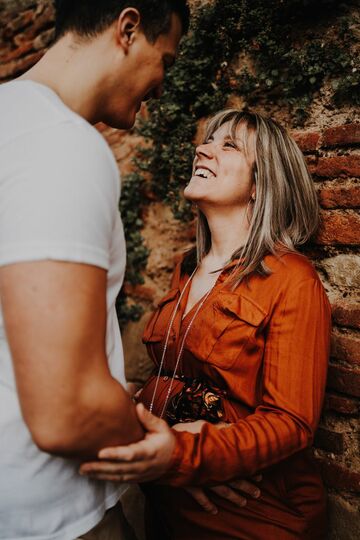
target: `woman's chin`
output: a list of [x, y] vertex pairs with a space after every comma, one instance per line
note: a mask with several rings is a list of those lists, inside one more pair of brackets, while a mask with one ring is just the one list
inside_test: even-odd
[[188, 184], [185, 189], [183, 193], [184, 196], [188, 201], [196, 203], [201, 200], [202, 200], [203, 197], [199, 190], [190, 184]]

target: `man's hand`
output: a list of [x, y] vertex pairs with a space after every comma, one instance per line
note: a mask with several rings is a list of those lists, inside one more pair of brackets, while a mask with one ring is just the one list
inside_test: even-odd
[[138, 483], [151, 481], [160, 477], [169, 469], [175, 444], [175, 436], [165, 421], [153, 415], [140, 403], [136, 407], [138, 418], [146, 432], [144, 439], [139, 442], [124, 446], [102, 449], [98, 455], [100, 461], [84, 463], [80, 469], [80, 473], [97, 479], [131, 483]]
[[[86, 463], [81, 466], [80, 473], [97, 479], [114, 481], [119, 482], [138, 483], [150, 481], [156, 479], [166, 472], [170, 465], [172, 453], [175, 445], [175, 438], [167, 424], [147, 411], [142, 404], [138, 404], [136, 408], [139, 420], [146, 431], [145, 437], [142, 441], [126, 446], [102, 449], [99, 453], [99, 461]], [[249, 481], [244, 479], [237, 480], [225, 485], [215, 486], [207, 489], [219, 496], [228, 500], [240, 507], [246, 506], [247, 497], [260, 498], [260, 490], [254, 482], [260, 482], [262, 477], [258, 475]], [[204, 510], [212, 514], [217, 514], [217, 508], [203, 489], [196, 487], [190, 487], [185, 490], [193, 497]], [[194, 433], [200, 432], [205, 421], [200, 420], [193, 422], [176, 424], [173, 428], [178, 431], [188, 431]], [[221, 423], [216, 426], [220, 429], [224, 428], [230, 424]]]

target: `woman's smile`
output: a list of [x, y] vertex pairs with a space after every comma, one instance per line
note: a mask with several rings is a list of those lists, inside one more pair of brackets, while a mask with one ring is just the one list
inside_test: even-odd
[[196, 165], [195, 169], [194, 170], [193, 177], [208, 179], [216, 178], [216, 174], [209, 168], [204, 165]]

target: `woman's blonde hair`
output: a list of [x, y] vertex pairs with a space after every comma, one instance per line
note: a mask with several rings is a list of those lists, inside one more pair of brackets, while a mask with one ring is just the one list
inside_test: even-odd
[[[264, 256], [270, 253], [278, 255], [284, 252], [296, 251], [296, 247], [308, 241], [318, 227], [319, 217], [319, 207], [315, 189], [303, 155], [297, 145], [284, 128], [275, 121], [257, 113], [240, 111], [236, 109], [227, 109], [216, 114], [208, 123], [205, 138], [206, 142], [224, 123], [229, 123], [229, 133], [235, 143], [237, 129], [241, 125], [246, 125], [245, 146], [246, 152], [248, 135], [253, 131], [255, 136], [254, 141], [255, 160], [253, 166], [253, 177], [256, 188], [256, 196], [249, 225], [249, 233], [246, 243], [238, 248], [232, 255], [232, 260], [240, 259], [232, 275], [232, 282], [235, 287], [247, 276], [255, 272], [265, 275], [270, 273], [264, 262]], [[198, 209], [196, 253], [198, 265], [211, 248], [211, 234], [205, 215]], [[190, 254], [189, 261], [194, 258]]]

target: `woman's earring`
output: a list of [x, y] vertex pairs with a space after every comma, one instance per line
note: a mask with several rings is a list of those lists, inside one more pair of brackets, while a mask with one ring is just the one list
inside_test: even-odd
[[248, 221], [248, 225], [252, 224], [251, 223], [251, 215], [249, 219], [249, 212], [251, 204], [252, 203], [254, 203], [254, 201], [251, 196], [250, 198], [247, 205], [246, 209], [246, 213], [245, 213], [247, 221]]

